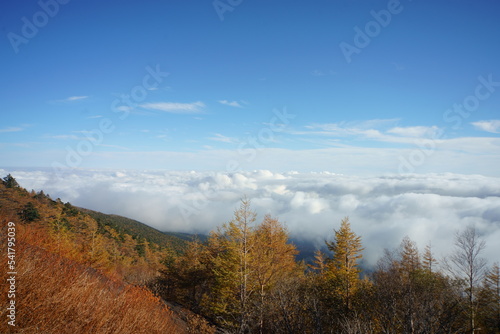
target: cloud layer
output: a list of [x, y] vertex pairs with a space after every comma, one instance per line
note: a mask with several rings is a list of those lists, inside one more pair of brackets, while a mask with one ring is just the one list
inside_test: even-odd
[[396, 248], [406, 234], [418, 243], [422, 250], [429, 242], [439, 257], [451, 253], [454, 233], [470, 224], [474, 225], [487, 241], [487, 250], [485, 254], [491, 261], [499, 261], [500, 250], [500, 179], [476, 175], [436, 174], [372, 177], [347, 176], [328, 173], [300, 173], [296, 172], [276, 173], [264, 170], [234, 173], [153, 171], [125, 171], [81, 170], [69, 171], [58, 179], [50, 171], [30, 171], [0, 170], [1, 174], [12, 173], [23, 187], [38, 190], [42, 189], [55, 198], [59, 197], [76, 205], [108, 213], [120, 214], [141, 221], [161, 230], [205, 233], [230, 219], [242, 196], [249, 196], [260, 218], [268, 212], [285, 222], [293, 236], [313, 240], [320, 244], [326, 239], [331, 239], [342, 218], [349, 215], [354, 231], [362, 236], [365, 249], [365, 259], [372, 264], [381, 256], [383, 248]]

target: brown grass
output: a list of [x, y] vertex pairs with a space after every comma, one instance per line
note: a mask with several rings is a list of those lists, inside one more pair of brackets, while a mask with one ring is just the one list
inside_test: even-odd
[[[184, 333], [174, 314], [155, 296], [147, 289], [127, 284], [117, 278], [110, 278], [96, 270], [74, 261], [55, 254], [34, 244], [33, 236], [40, 237], [39, 242], [45, 239], [44, 233], [28, 226], [19, 226], [16, 248], [17, 275], [16, 280], [16, 299], [17, 311], [15, 328], [7, 325], [6, 306], [7, 286], [2, 282], [0, 320], [0, 333], [75, 333]], [[2, 221], [2, 263], [7, 262], [4, 225]], [[1, 280], [5, 283], [7, 269], [2, 267]]]

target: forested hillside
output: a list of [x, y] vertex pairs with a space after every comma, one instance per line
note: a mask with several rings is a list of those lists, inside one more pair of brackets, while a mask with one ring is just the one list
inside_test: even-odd
[[[0, 221], [2, 228], [2, 249], [15, 248], [16, 290], [16, 327], [8, 326], [6, 321], [1, 322], [1, 333], [216, 333], [402, 333], [500, 333], [500, 271], [498, 263], [489, 266], [481, 257], [486, 246], [473, 227], [466, 227], [455, 236], [455, 247], [445, 259], [437, 259], [429, 245], [422, 250], [408, 237], [402, 239], [399, 249], [387, 250], [372, 272], [364, 274], [360, 266], [364, 247], [362, 238], [352, 229], [348, 217], [332, 225], [334, 238], [325, 242], [325, 252], [317, 251], [310, 262], [299, 261], [300, 255], [283, 223], [277, 218], [267, 215], [260, 219], [252, 209], [250, 200], [244, 198], [231, 219], [202, 239], [192, 239], [186, 234], [182, 240], [173, 235], [167, 235], [130, 219], [77, 208], [40, 192], [26, 191], [9, 175], [0, 182]], [[8, 319], [7, 301], [2, 297], [1, 319]], [[8, 244], [11, 230], [15, 230], [15, 244]], [[2, 296], [8, 296], [10, 285], [2, 285]], [[2, 271], [2, 281], [8, 280], [7, 270]], [[4, 251], [5, 262], [9, 259]]]
[[[175, 246], [166, 242], [160, 245], [100, 223], [71, 205], [51, 198], [42, 192], [29, 192], [19, 186], [14, 178], [9, 175], [0, 181], [0, 213], [2, 256], [4, 265], [9, 259], [9, 271], [6, 265], [2, 268], [1, 311], [0, 333], [181, 333], [186, 331], [184, 324], [160, 299], [144, 286], [155, 277], [162, 266], [161, 262], [168, 254], [177, 252]], [[16, 306], [14, 314], [6, 306], [13, 301]], [[8, 324], [8, 315], [14, 316], [15, 322]], [[16, 279], [5, 284], [11, 276]], [[9, 275], [13, 268], [17, 274]]]
[[136, 240], [145, 240], [150, 243], [158, 245], [162, 247], [168, 247], [172, 248], [176, 251], [181, 251], [185, 249], [187, 240], [192, 240], [193, 235], [178, 233], [161, 232], [149, 226], [132, 219], [116, 215], [111, 215], [83, 208], [79, 208], [80, 211], [86, 213], [96, 220], [101, 229], [105, 230], [107, 226], [117, 231], [118, 233], [131, 235]]

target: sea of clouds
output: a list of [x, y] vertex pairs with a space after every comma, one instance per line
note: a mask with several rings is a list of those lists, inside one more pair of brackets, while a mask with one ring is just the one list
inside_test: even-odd
[[219, 225], [230, 220], [242, 197], [249, 198], [260, 219], [268, 213], [283, 221], [294, 238], [312, 240], [319, 246], [333, 237], [333, 229], [338, 228], [342, 218], [349, 216], [352, 228], [362, 239], [365, 247], [364, 257], [368, 264], [374, 264], [386, 248], [393, 249], [399, 245], [403, 237], [408, 236], [417, 243], [421, 251], [429, 242], [438, 257], [450, 254], [453, 250], [454, 234], [472, 224], [488, 244], [484, 255], [491, 263], [500, 259], [500, 178], [471, 175], [449, 174], [416, 174], [369, 177], [340, 175], [327, 172], [317, 173], [302, 173], [296, 172], [276, 173], [265, 170], [233, 173], [217, 172], [102, 170], [70, 170], [57, 176], [49, 170], [28, 170], [0, 169], [0, 177], [10, 172], [24, 188], [37, 190], [43, 190], [55, 199], [60, 198], [75, 205], [107, 213], [117, 214], [135, 219], [163, 231], [174, 231], [194, 233], [207, 233]]

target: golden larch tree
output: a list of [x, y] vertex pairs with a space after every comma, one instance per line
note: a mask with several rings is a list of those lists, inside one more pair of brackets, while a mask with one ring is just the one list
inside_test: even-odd
[[356, 235], [351, 229], [348, 216], [341, 221], [341, 225], [339, 230], [334, 230], [334, 240], [330, 242], [326, 242], [328, 249], [333, 252], [333, 256], [327, 265], [327, 269], [326, 274], [333, 283], [334, 293], [340, 300], [347, 312], [351, 309], [351, 300], [360, 282], [359, 274], [361, 270], [358, 268], [358, 263], [362, 257], [362, 251], [363, 249], [360, 236]]

